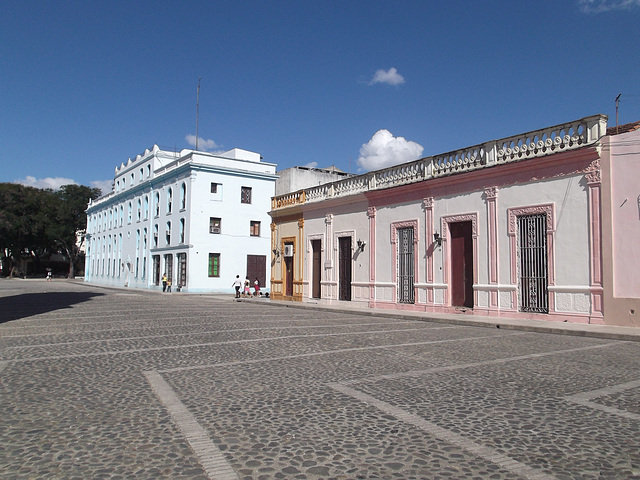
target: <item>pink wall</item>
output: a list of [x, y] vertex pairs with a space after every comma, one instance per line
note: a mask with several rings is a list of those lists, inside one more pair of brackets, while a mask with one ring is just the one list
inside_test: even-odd
[[636, 131], [611, 137], [611, 168], [613, 247], [614, 279], [613, 292], [616, 297], [640, 298], [640, 129]]
[[604, 304], [605, 323], [619, 325], [640, 326], [640, 129], [628, 133], [605, 137], [603, 144], [603, 263], [605, 293]]

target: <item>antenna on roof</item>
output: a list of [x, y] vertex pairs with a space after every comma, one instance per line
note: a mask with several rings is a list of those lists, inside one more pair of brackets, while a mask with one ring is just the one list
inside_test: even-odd
[[621, 96], [621, 94], [620, 94], [616, 97], [615, 101], [616, 109], [616, 134], [618, 134], [618, 114], [619, 100]]
[[196, 116], [196, 132], [195, 149], [197, 152], [198, 148], [198, 138], [199, 140], [198, 131], [199, 111], [199, 99], [200, 85], [201, 77], [199, 77], [198, 82], [197, 91], [197, 95]]

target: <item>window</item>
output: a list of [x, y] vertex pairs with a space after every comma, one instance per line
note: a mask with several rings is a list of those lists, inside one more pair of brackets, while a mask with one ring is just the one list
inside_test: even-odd
[[130, 178], [130, 186], [133, 186], [134, 182], [134, 173], [131, 173]]
[[154, 205], [155, 212], [155, 216], [158, 217], [160, 213], [160, 194], [157, 192], [155, 195], [155, 201], [154, 199], [155, 204]]
[[249, 204], [253, 203], [251, 201], [251, 195], [252, 191], [251, 187], [241, 187], [241, 203]]
[[215, 194], [219, 193], [218, 192], [218, 184], [213, 182], [211, 182], [211, 187], [210, 193]]
[[547, 243], [547, 218], [546, 213], [518, 216], [518, 266], [520, 311], [526, 312], [545, 313], [549, 312], [548, 289], [548, 266]]
[[124, 212], [123, 205], [120, 205], [119, 216], [119, 225], [122, 226], [123, 224], [123, 216]]
[[167, 214], [170, 214], [172, 211], [172, 194], [173, 192], [171, 186], [168, 190], [167, 197]]
[[221, 232], [221, 218], [211, 217], [210, 218], [210, 233], [213, 234], [220, 234]]
[[250, 235], [253, 236], [260, 236], [260, 222], [258, 221], [251, 221], [250, 224]]
[[165, 233], [166, 240], [166, 244], [169, 245], [170, 245], [171, 241], [171, 223], [169, 220], [166, 225], [166, 235]]
[[140, 222], [141, 218], [141, 212], [142, 208], [141, 205], [141, 201], [139, 198], [137, 201], [137, 221]]
[[186, 184], [182, 182], [180, 192], [180, 207], [183, 211], [186, 207]]
[[142, 182], [144, 177], [144, 172], [143, 168], [140, 168], [139, 173], [139, 182]]
[[145, 220], [148, 219], [149, 209], [149, 199], [148, 195], [144, 197], [144, 218]]
[[132, 221], [132, 203], [130, 202], [128, 202], [128, 223], [130, 224]]
[[158, 224], [155, 224], [154, 227], [153, 240], [153, 244], [154, 248], [157, 247], [158, 247], [158, 243], [159, 231]]
[[185, 237], [185, 219], [180, 219], [179, 239], [179, 243], [182, 244], [184, 243]]
[[208, 277], [219, 277], [220, 255], [219, 253], [210, 253], [209, 256]]

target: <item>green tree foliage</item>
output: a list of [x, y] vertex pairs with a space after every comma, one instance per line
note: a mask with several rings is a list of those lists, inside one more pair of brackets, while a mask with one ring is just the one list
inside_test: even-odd
[[77, 259], [78, 249], [76, 242], [76, 232], [86, 228], [86, 209], [88, 201], [99, 197], [101, 190], [84, 186], [72, 185], [63, 186], [57, 191], [39, 189], [11, 183], [0, 183], [0, 246], [4, 262], [9, 266], [11, 273], [26, 258], [33, 255], [37, 257], [46, 253], [60, 252], [65, 254], [70, 262], [69, 275], [75, 275], [75, 263]]
[[77, 232], [86, 230], [86, 210], [89, 199], [97, 199], [100, 195], [100, 189], [71, 184], [62, 186], [55, 194], [57, 200], [53, 205], [51, 213], [52, 222], [50, 222], [47, 231], [47, 236], [57, 248], [62, 250], [70, 260], [69, 271], [70, 278], [75, 277], [75, 267], [79, 248], [77, 240]]

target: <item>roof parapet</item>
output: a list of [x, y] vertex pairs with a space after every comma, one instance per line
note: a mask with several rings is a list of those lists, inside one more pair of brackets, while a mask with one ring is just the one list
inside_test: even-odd
[[478, 169], [545, 156], [564, 151], [574, 150], [595, 144], [606, 134], [608, 116], [599, 114], [570, 122], [508, 137], [450, 152], [421, 159], [333, 182], [304, 189], [300, 191], [274, 197], [272, 201], [272, 209], [276, 210], [303, 203], [318, 202], [331, 198], [335, 198], [414, 183], [424, 180], [473, 171]]

